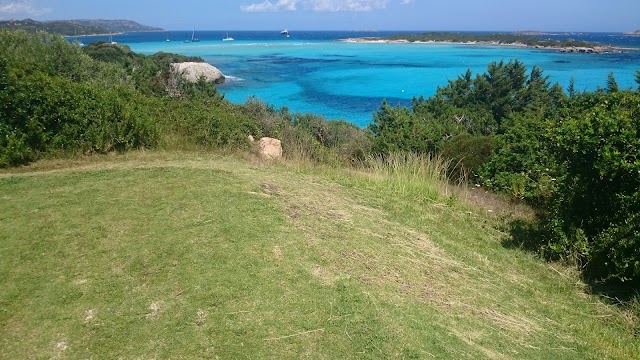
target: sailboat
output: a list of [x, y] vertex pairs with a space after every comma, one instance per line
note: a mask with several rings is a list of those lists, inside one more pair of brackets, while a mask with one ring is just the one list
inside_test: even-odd
[[185, 43], [197, 42], [201, 41], [197, 38], [195, 38], [195, 27], [192, 32], [192, 35], [190, 40], [188, 39], [183, 42]]
[[113, 40], [112, 33], [111, 35], [110, 33], [109, 40], [110, 44], [114, 45], [118, 43], [114, 41]]
[[224, 41], [234, 41], [235, 39], [231, 37], [230, 37], [228, 33], [226, 33], [226, 37], [221, 40]]

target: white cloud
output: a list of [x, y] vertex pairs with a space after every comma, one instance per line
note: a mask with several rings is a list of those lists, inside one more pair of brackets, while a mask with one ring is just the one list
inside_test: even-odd
[[0, 16], [4, 15], [17, 16], [38, 16], [42, 15], [51, 11], [51, 9], [39, 6], [30, 0], [4, 1], [0, 0]]
[[[260, 3], [255, 3], [241, 6], [241, 10], [247, 12], [287, 11], [296, 11], [299, 4], [301, 8], [312, 10], [317, 12], [362, 11], [369, 11], [385, 9], [391, 0], [278, 0], [275, 4], [269, 0], [266, 0]], [[414, 3], [415, 0], [398, 0], [401, 4], [406, 5]]]
[[370, 11], [385, 8], [389, 0], [310, 0], [306, 3], [313, 11], [327, 11], [331, 12], [344, 11]]
[[241, 10], [245, 12], [254, 12], [277, 11], [295, 11], [298, 0], [278, 0], [275, 4], [268, 0], [263, 1], [265, 2], [260, 3], [256, 3], [248, 5], [242, 5]]

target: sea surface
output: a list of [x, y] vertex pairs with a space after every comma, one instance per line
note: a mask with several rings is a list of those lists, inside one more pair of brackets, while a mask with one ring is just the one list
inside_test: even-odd
[[[151, 54], [161, 51], [201, 57], [221, 70], [227, 77], [227, 82], [218, 88], [233, 103], [244, 103], [251, 95], [276, 107], [286, 107], [292, 112], [320, 114], [327, 119], [341, 119], [366, 127], [384, 98], [391, 104], [409, 105], [413, 97], [434, 95], [436, 89], [470, 69], [476, 74], [484, 72], [490, 62], [517, 59], [530, 68], [536, 65], [542, 68], [552, 83], [558, 83], [566, 88], [573, 76], [577, 90], [595, 90], [606, 85], [607, 76], [612, 71], [621, 89], [635, 87], [634, 72], [640, 69], [640, 36], [626, 36], [620, 33], [565, 33], [538, 36], [543, 38], [560, 39], [568, 38], [624, 47], [633, 49], [622, 53], [600, 54], [567, 54], [554, 51], [501, 46], [434, 44], [351, 43], [338, 41], [345, 38], [364, 37], [382, 37], [394, 34], [420, 32], [378, 31], [291, 31], [288, 38], [275, 31], [236, 31], [228, 33], [234, 41], [222, 41], [227, 33], [222, 31], [196, 31], [194, 36], [201, 41], [184, 43], [193, 36], [192, 30], [184, 31], [134, 33], [113, 35], [113, 41], [130, 46], [133, 51], [145, 54]], [[84, 44], [101, 40], [108, 41], [108, 36], [81, 37]]]

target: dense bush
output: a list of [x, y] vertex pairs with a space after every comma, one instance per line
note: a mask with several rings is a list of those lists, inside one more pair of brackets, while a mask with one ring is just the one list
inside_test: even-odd
[[373, 137], [372, 151], [377, 154], [387, 154], [400, 152], [431, 153], [441, 150], [442, 146], [452, 137], [462, 132], [460, 127], [448, 118], [437, 118], [423, 108], [421, 99], [416, 99], [411, 109], [400, 106], [391, 107], [385, 100], [381, 107], [373, 116], [373, 120], [368, 128]]
[[36, 73], [19, 79], [4, 72], [5, 86], [0, 91], [1, 106], [0, 150], [0, 166], [15, 165], [30, 161], [52, 151], [86, 152], [104, 152], [153, 146], [157, 139], [157, 131], [143, 99], [130, 89], [108, 89], [104, 90], [88, 84], [76, 83], [64, 78], [48, 76], [42, 73]]
[[640, 94], [618, 91], [610, 94], [600, 93], [584, 94], [573, 99], [568, 108], [567, 114], [551, 132], [550, 140], [552, 151], [564, 166], [566, 173], [554, 196], [547, 226], [552, 234], [543, 249], [552, 255], [576, 259], [589, 278], [600, 280], [614, 279], [627, 280], [640, 280]]
[[472, 135], [468, 134], [461, 134], [451, 139], [443, 148], [442, 155], [447, 159], [451, 160], [451, 164], [457, 175], [466, 176], [470, 176], [470, 180], [477, 182], [479, 181], [478, 170], [487, 160], [492, 154], [497, 145], [497, 141], [495, 136]]
[[480, 182], [487, 188], [499, 192], [507, 193], [516, 199], [524, 200], [531, 204], [540, 206], [547, 202], [556, 184], [561, 171], [554, 156], [549, 150], [547, 131], [553, 124], [534, 115], [530, 114], [526, 116], [514, 116], [504, 134], [499, 135], [496, 148], [486, 162], [479, 167]]

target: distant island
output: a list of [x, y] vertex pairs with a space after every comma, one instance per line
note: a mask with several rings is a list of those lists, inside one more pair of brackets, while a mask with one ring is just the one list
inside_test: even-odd
[[139, 24], [139, 23], [129, 20], [105, 20], [99, 19], [91, 20], [87, 19], [44, 21], [42, 22], [29, 19], [17, 20], [0, 21], [0, 29], [5, 29], [16, 30], [20, 29], [29, 32], [45, 31], [66, 36], [79, 36], [105, 34], [131, 32], [160, 31], [164, 29]]
[[341, 41], [352, 42], [378, 42], [401, 43], [442, 43], [465, 44], [490, 45], [506, 45], [542, 49], [550, 49], [565, 52], [588, 53], [597, 53], [620, 52], [624, 50], [620, 48], [581, 41], [568, 39], [564, 40], [541, 39], [533, 35], [539, 35], [543, 34], [539, 32], [534, 33], [528, 31], [526, 35], [523, 32], [515, 33], [479, 34], [448, 32], [430, 32], [421, 34], [404, 34], [394, 35], [387, 37], [369, 37], [344, 39]]
[[633, 32], [624, 33], [624, 35], [639, 36], [640, 36], [640, 30], [637, 30]]

